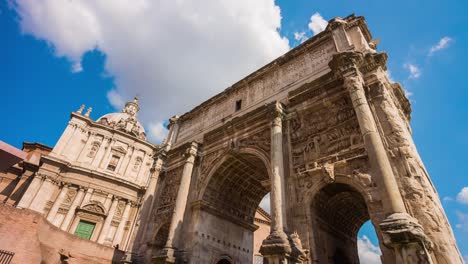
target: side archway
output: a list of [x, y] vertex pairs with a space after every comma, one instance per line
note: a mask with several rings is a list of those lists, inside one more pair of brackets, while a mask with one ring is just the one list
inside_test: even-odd
[[[223, 255], [233, 256], [233, 259], [217, 258], [196, 259], [201, 263], [252, 263], [253, 255], [253, 233], [258, 227], [254, 221], [258, 206], [265, 195], [270, 192], [268, 183], [270, 178], [268, 158], [261, 151], [251, 148], [227, 152], [217, 163], [208, 165], [212, 168], [207, 170], [206, 181], [201, 187], [197, 202], [193, 204], [193, 228], [196, 238], [194, 242], [194, 252], [218, 252]], [[206, 257], [202, 254], [197, 254], [201, 257]]]
[[320, 263], [359, 263], [359, 258], [357, 244], [358, 239], [357, 235], [362, 225], [370, 219], [368, 207], [366, 201], [359, 191], [349, 185], [342, 183], [331, 183], [321, 188], [314, 196], [311, 203], [311, 210], [312, 230], [315, 244], [317, 248], [313, 251]]

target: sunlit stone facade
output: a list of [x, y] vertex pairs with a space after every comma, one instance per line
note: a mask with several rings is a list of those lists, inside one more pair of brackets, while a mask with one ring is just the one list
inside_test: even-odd
[[[90, 109], [83, 114], [83, 107], [71, 114], [71, 120], [54, 148], [40, 159], [37, 170], [28, 172], [29, 184], [15, 205], [41, 214], [51, 223], [62, 230], [109, 247], [117, 247], [125, 252], [124, 263], [246, 264], [265, 260], [268, 264], [313, 263], [358, 263], [357, 231], [369, 219], [374, 226], [379, 240], [382, 263], [463, 263], [454, 237], [436, 191], [413, 142], [410, 125], [411, 107], [400, 84], [391, 82], [386, 71], [387, 54], [378, 50], [363, 17], [350, 16], [332, 19], [325, 30], [181, 116], [170, 119], [167, 139], [159, 146], [146, 141], [145, 131], [136, 118], [139, 108], [137, 99], [127, 103], [121, 113], [108, 114], [94, 121], [89, 117]], [[271, 217], [257, 209], [260, 202], [270, 192]], [[266, 234], [260, 245], [258, 237]]]

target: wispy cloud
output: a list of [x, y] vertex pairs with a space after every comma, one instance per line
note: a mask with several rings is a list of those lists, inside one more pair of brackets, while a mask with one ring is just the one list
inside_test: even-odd
[[380, 248], [372, 243], [368, 237], [364, 235], [362, 238], [358, 238], [358, 252], [360, 263], [365, 264], [380, 264], [381, 262], [380, 257], [381, 253]]
[[464, 187], [457, 195], [456, 200], [460, 203], [464, 204], [468, 204], [468, 187]]
[[409, 77], [411, 79], [417, 79], [421, 76], [422, 72], [420, 68], [417, 66], [413, 64], [409, 63], [405, 63], [403, 66], [404, 68], [408, 70], [410, 74]]
[[431, 56], [436, 52], [446, 48], [450, 46], [450, 45], [453, 41], [453, 39], [449, 37], [446, 36], [446, 37], [441, 38], [437, 44], [431, 47], [429, 51], [428, 56]]
[[150, 123], [148, 126], [148, 136], [150, 140], [154, 142], [161, 143], [165, 138], [167, 134], [167, 129], [162, 122], [157, 122], [155, 123]]
[[260, 203], [259, 207], [260, 207], [266, 211], [266, 212], [270, 213], [270, 193], [268, 193], [262, 200]]
[[324, 30], [328, 24], [328, 22], [320, 15], [321, 14], [317, 12], [313, 14], [310, 19], [310, 23], [308, 24], [308, 28], [316, 35]]
[[71, 71], [74, 73], [78, 73], [83, 71], [83, 70], [81, 62], [75, 62], [72, 64]]
[[457, 222], [456, 227], [464, 231], [468, 231], [468, 214], [463, 213], [459, 211], [456, 211], [456, 214], [458, 218], [458, 224]]
[[448, 196], [446, 196], [443, 198], [443, 202], [444, 201], [448, 202], [453, 201], [453, 198]]
[[307, 40], [306, 32], [294, 32], [294, 36], [295, 40], [297, 40], [301, 42], [301, 43], [305, 41], [306, 40]]
[[107, 93], [107, 98], [112, 106], [117, 109], [120, 109], [124, 107], [125, 103], [125, 102], [122, 96], [115, 90], [109, 90]]

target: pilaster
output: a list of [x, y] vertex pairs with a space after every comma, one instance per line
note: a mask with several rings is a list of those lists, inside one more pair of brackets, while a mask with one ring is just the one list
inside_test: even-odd
[[178, 256], [178, 251], [180, 248], [179, 240], [181, 237], [181, 233], [183, 222], [183, 218], [188, 198], [191, 177], [195, 160], [198, 150], [198, 144], [192, 141], [185, 154], [186, 159], [182, 173], [181, 180], [176, 199], [167, 239], [166, 244], [162, 252], [157, 256], [152, 259], [158, 263], [175, 263]]
[[68, 231], [70, 225], [75, 215], [75, 211], [81, 202], [84, 195], [84, 191], [83, 188], [79, 187], [76, 195], [61, 225], [61, 229], [65, 231]]

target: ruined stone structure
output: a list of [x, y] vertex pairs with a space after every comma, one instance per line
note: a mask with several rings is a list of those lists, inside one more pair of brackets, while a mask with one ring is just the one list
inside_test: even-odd
[[50, 154], [42, 157], [40, 167], [17, 205], [43, 213], [51, 223], [66, 231], [75, 232], [82, 221], [99, 231], [91, 234], [90, 240], [109, 246], [118, 245], [127, 252], [124, 263], [154, 263], [237, 264], [252, 263], [254, 259], [254, 233], [259, 227], [257, 206], [268, 192], [271, 196], [271, 216], [262, 219], [270, 225], [269, 236], [263, 240], [259, 251], [268, 264], [305, 263], [358, 263], [357, 231], [369, 219], [376, 229], [384, 263], [427, 263], [442, 264], [463, 263], [452, 232], [435, 189], [416, 149], [411, 134], [410, 121], [411, 107], [401, 86], [390, 81], [386, 69], [387, 54], [378, 51], [363, 17], [352, 16], [332, 19], [325, 30], [187, 113], [170, 119], [168, 138], [159, 146], [148, 143], [142, 127], [136, 119], [137, 101], [128, 102], [123, 112], [103, 116], [95, 122], [80, 110], [73, 114], [68, 127]]
[[383, 263], [462, 263], [452, 231], [440, 203], [439, 198], [412, 140], [410, 125], [410, 104], [400, 84], [391, 82], [386, 71], [387, 54], [378, 51], [363, 18], [353, 16], [332, 19], [325, 30], [182, 116], [171, 119], [170, 130], [167, 143], [172, 147], [164, 159], [164, 168], [161, 172], [149, 222], [145, 229], [148, 235], [135, 243], [134, 252], [156, 263], [170, 263], [181, 261], [192, 263], [252, 263], [252, 238], [255, 210], [264, 195], [271, 192], [271, 233], [263, 243], [260, 251], [270, 264], [285, 263], [358, 263], [357, 245], [357, 233], [363, 223], [370, 219], [378, 233]]

